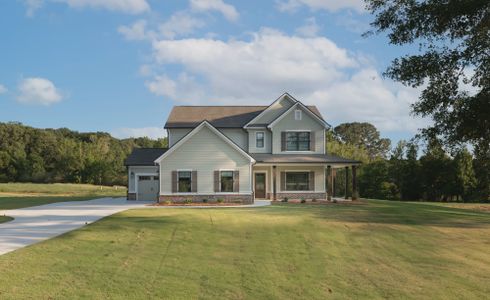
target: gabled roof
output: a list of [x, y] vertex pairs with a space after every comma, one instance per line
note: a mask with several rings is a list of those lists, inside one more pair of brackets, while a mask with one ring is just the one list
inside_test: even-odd
[[156, 163], [160, 163], [162, 159], [163, 159], [169, 155], [177, 149], [193, 136], [205, 127], [209, 128], [212, 131], [221, 138], [227, 143], [252, 162], [255, 162], [254, 158], [236, 144], [229, 138], [222, 133], [208, 121], [204, 120], [196, 127], [171, 147], [164, 153], [153, 161]]
[[300, 107], [309, 114], [319, 123], [326, 128], [331, 128], [331, 125], [326, 122], [323, 118], [319, 117], [308, 107], [302, 104], [301, 102], [297, 101], [297, 102], [284, 112], [271, 122], [271, 123], [266, 127], [271, 128], [276, 124], [284, 117], [294, 109]]
[[[263, 111], [270, 106], [174, 106], [169, 116], [164, 128], [168, 129], [173, 128], [193, 128], [197, 126], [205, 120], [217, 128], [242, 128]], [[318, 109], [314, 106], [308, 106], [308, 108], [319, 118], [323, 119]], [[260, 124], [265, 128], [268, 124]]]
[[[297, 100], [286, 92], [285, 92], [274, 101], [259, 114], [256, 116], [246, 124], [244, 126], [245, 128], [252, 127], [256, 127], [260, 124], [256, 122], [259, 121], [261, 117], [265, 116], [268, 112], [270, 113], [271, 108], [278, 103], [284, 100], [289, 100], [291, 103], [291, 105], [295, 105], [294, 104], [299, 101]], [[269, 123], [265, 124], [267, 126], [268, 124]]]
[[126, 159], [124, 162], [124, 166], [153, 166], [155, 165], [154, 161], [168, 150], [168, 148], [134, 148], [130, 155]]

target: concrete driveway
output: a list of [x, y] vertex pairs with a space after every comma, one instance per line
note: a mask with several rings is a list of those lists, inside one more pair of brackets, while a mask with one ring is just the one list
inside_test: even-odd
[[[51, 238], [76, 229], [105, 217], [128, 209], [137, 208], [179, 208], [174, 206], [170, 207], [145, 206], [153, 202], [131, 201], [127, 201], [126, 198], [103, 198], [85, 201], [60, 202], [39, 206], [20, 209], [0, 211], [0, 215], [5, 215], [15, 218], [12, 221], [0, 224], [0, 255], [4, 254], [29, 245]], [[258, 207], [270, 205], [270, 201], [266, 201], [256, 200], [254, 204], [249, 205], [227, 206], [220, 208], [230, 208], [235, 207], [239, 208], [254, 207]], [[183, 208], [218, 208], [211, 206], [192, 206]]]
[[148, 203], [142, 202], [128, 201], [124, 198], [103, 198], [86, 201], [79, 201], [55, 203], [39, 206], [20, 209], [0, 211], [0, 215], [12, 216], [14, 220], [9, 222], [0, 224], [0, 255], [4, 254], [29, 245], [45, 240], [76, 229], [105, 217], [128, 209], [144, 207]]

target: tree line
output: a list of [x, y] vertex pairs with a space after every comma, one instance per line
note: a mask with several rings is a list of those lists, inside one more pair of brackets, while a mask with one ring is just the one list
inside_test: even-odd
[[117, 139], [104, 132], [81, 133], [64, 128], [56, 129], [39, 129], [25, 126], [20, 123], [10, 122], [8, 123], [0, 123], [0, 182], [26, 182], [49, 183], [55, 182], [68, 183], [86, 183], [104, 185], [126, 185], [127, 181], [126, 169], [123, 162], [134, 147], [167, 147], [167, 139], [153, 140], [146, 138]]
[[[401, 141], [392, 148], [390, 140], [381, 138], [379, 132], [371, 123], [345, 123], [334, 128], [328, 135], [326, 148], [328, 153], [359, 160], [363, 162], [359, 169], [358, 183], [361, 197], [392, 200], [407, 200], [485, 202], [490, 200], [490, 144], [486, 147], [476, 146], [471, 152], [465, 147], [451, 148], [451, 152], [447, 152], [441, 140], [436, 139], [420, 140], [415, 138], [410, 141]], [[335, 186], [337, 196], [345, 195], [345, 170], [338, 170]], [[346, 193], [351, 193], [351, 185]]]

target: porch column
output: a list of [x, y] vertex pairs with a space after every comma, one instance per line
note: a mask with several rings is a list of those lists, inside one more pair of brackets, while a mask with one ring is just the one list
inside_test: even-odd
[[273, 175], [272, 173], [273, 181], [273, 200], [276, 201], [277, 199], [277, 188], [276, 184], [277, 180], [277, 170], [276, 166], [273, 166]]
[[345, 167], [345, 199], [348, 199], [348, 189], [349, 173], [349, 167]]
[[330, 201], [332, 200], [333, 186], [333, 175], [332, 168], [331, 166], [327, 166], [327, 200]]
[[357, 167], [358, 166], [354, 165], [352, 167], [352, 200], [357, 200], [359, 196], [358, 194], [357, 185], [357, 175], [356, 177], [357, 171]]
[[332, 168], [332, 197], [335, 197], [336, 191], [336, 169], [334, 168]]

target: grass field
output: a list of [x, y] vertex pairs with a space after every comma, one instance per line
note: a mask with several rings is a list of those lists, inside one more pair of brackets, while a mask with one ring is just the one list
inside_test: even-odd
[[59, 183], [55, 184], [14, 183], [0, 183], [0, 210], [13, 209], [47, 204], [57, 202], [86, 200], [103, 197], [118, 197], [126, 195], [126, 187], [115, 187], [99, 186], [84, 184], [63, 184]]
[[7, 222], [12, 220], [12, 218], [10, 217], [4, 216], [0, 216], [0, 223], [2, 223]]
[[4, 255], [0, 257], [0, 299], [32, 298], [41, 299], [86, 298], [91, 299], [112, 298], [217, 299], [221, 298], [242, 299], [408, 298], [415, 299], [482, 299], [490, 295], [490, 214], [434, 205], [381, 201], [370, 201], [364, 205], [334, 205], [315, 206], [284, 204], [264, 208], [214, 209], [142, 209], [123, 212], [54, 239]]

